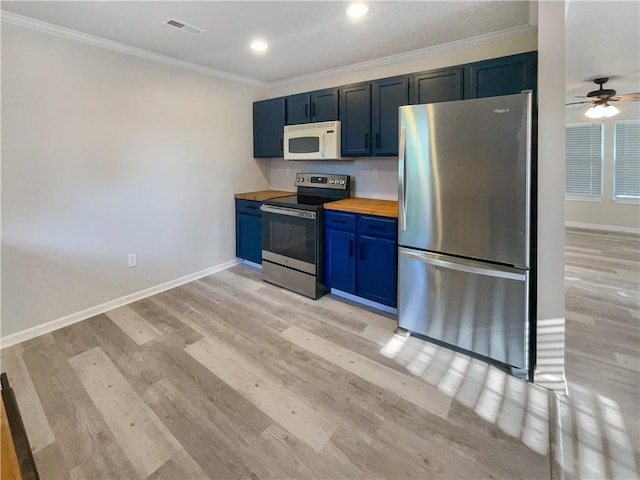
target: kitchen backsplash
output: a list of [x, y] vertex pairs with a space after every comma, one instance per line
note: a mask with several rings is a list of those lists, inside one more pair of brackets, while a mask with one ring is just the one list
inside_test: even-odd
[[347, 174], [351, 176], [355, 189], [353, 195], [358, 197], [396, 200], [398, 192], [398, 161], [396, 156], [388, 158], [361, 158], [344, 161], [287, 161], [280, 159], [259, 160], [268, 167], [269, 175], [269, 185], [271, 189], [283, 190], [293, 190], [296, 173], [322, 173]]

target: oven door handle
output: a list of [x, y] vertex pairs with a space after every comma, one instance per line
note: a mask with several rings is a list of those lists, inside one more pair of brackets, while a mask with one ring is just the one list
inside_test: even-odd
[[260, 209], [264, 212], [283, 215], [291, 216], [305, 219], [314, 220], [316, 219], [316, 212], [279, 207], [276, 207], [268, 205], [261, 205]]

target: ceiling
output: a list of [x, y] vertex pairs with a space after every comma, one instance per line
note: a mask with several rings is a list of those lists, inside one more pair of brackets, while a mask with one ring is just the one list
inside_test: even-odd
[[[609, 81], [604, 88], [613, 88], [620, 94], [640, 92], [640, 1], [602, 1], [566, 0], [565, 5], [565, 26], [566, 98], [567, 102], [581, 100], [574, 97], [598, 88], [591, 80], [600, 77], [610, 77]], [[627, 104], [633, 108], [638, 108], [639, 103]], [[572, 110], [581, 107], [572, 105]], [[615, 106], [623, 106], [622, 101]]]
[[[529, 25], [529, 1], [469, 1], [368, 1], [369, 13], [356, 21], [345, 14], [347, 2], [321, 1], [124, 1], [2, 1], [2, 9], [14, 13], [243, 77], [270, 83], [312, 74], [491, 33]], [[206, 30], [199, 36], [191, 35], [164, 25], [165, 21], [171, 18]], [[260, 36], [271, 45], [265, 53], [259, 55], [248, 48], [250, 42]]]
[[[488, 34], [536, 24], [535, 1], [368, 1], [369, 14], [357, 21], [344, 14], [347, 2], [321, 1], [2, 1], [2, 10], [32, 18], [258, 82], [278, 82]], [[620, 94], [640, 91], [640, 2], [609, 0], [603, 1], [565, 0], [566, 98], [569, 102], [595, 88], [592, 79], [604, 76], [612, 78], [606, 87], [616, 89]], [[197, 37], [163, 25], [170, 18], [202, 28], [206, 31]], [[247, 45], [258, 37], [270, 43], [270, 48], [262, 54], [251, 51]]]

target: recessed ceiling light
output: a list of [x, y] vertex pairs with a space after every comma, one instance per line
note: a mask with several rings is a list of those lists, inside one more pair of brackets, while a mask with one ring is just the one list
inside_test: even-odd
[[361, 3], [354, 3], [349, 6], [346, 10], [347, 14], [351, 16], [351, 17], [358, 18], [363, 16], [367, 13], [369, 9], [368, 8], [365, 4]]
[[258, 51], [265, 51], [268, 47], [267, 43], [264, 43], [266, 42], [260, 40], [256, 40], [250, 44], [250, 46], [253, 50]]

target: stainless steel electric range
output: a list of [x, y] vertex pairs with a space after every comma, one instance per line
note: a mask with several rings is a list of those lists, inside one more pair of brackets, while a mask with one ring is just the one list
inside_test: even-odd
[[323, 204], [350, 197], [351, 193], [351, 183], [349, 175], [317, 174], [298, 174], [296, 180], [297, 194], [265, 201], [261, 206], [263, 223], [262, 238], [262, 271], [264, 280], [291, 290], [314, 299], [318, 298], [326, 292], [323, 282], [324, 276], [323, 267], [324, 263]]

